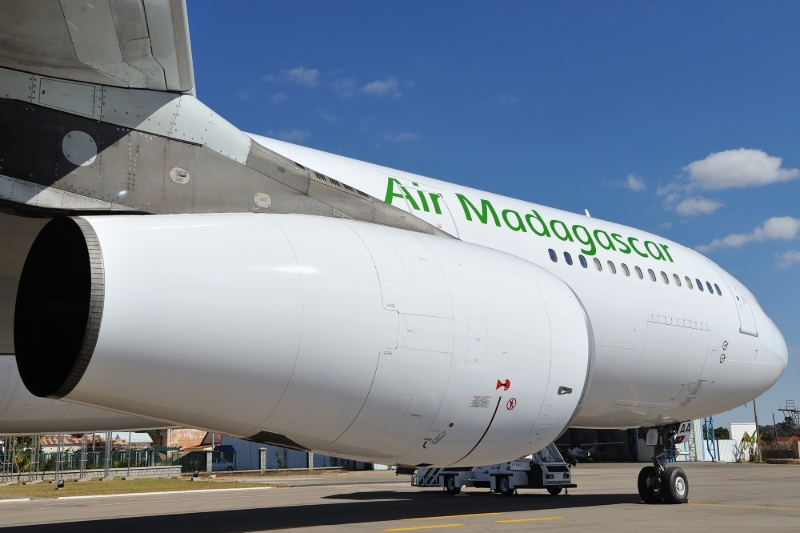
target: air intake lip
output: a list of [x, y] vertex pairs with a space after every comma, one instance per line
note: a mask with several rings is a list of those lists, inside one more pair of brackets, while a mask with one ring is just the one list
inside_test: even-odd
[[103, 312], [104, 290], [104, 274], [102, 254], [97, 236], [89, 222], [79, 217], [62, 217], [51, 220], [37, 236], [25, 262], [19, 284], [15, 307], [14, 336], [16, 359], [22, 381], [31, 393], [37, 396], [59, 399], [69, 394], [79, 382], [89, 363], [95, 348]]

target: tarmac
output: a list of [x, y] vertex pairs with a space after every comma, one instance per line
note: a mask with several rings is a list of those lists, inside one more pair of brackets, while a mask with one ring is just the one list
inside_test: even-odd
[[514, 497], [504, 497], [484, 489], [466, 489], [458, 496], [448, 496], [439, 490], [410, 487], [410, 476], [395, 476], [394, 472], [360, 472], [311, 476], [286, 477], [271, 480], [290, 485], [286, 488], [263, 488], [264, 478], [236, 479], [253, 482], [252, 488], [60, 499], [0, 500], [0, 527], [12, 531], [41, 532], [152, 532], [231, 533], [304, 528], [305, 532], [349, 532], [452, 531], [456, 533], [495, 531], [499, 532], [536, 531], [647, 531], [791, 531], [800, 531], [800, 466], [784, 465], [682, 463], [690, 484], [689, 504], [679, 505], [646, 505], [639, 500], [636, 489], [636, 477], [643, 464], [579, 464], [573, 471], [573, 480], [578, 486], [567, 495], [551, 496], [544, 491], [522, 490]]

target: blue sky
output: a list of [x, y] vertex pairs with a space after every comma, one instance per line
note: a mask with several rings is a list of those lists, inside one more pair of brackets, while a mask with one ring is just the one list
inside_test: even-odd
[[[800, 400], [800, 308], [800, 150], [800, 71], [798, 67], [800, 2], [379, 2], [220, 2], [189, 0], [189, 11], [198, 97], [243, 130], [575, 212], [588, 208], [593, 216], [645, 229], [701, 250], [749, 287], [782, 331], [792, 352], [788, 369], [776, 386], [758, 400], [760, 423], [771, 423], [771, 414], [787, 399]], [[752, 420], [752, 405], [716, 417], [717, 424]]]

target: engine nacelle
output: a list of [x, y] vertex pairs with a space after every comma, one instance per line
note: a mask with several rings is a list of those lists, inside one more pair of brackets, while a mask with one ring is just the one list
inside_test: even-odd
[[31, 249], [21, 277], [15, 313], [16, 356], [22, 380], [33, 394], [221, 431], [257, 441], [389, 464], [466, 466], [507, 460], [542, 448], [562, 433], [578, 408], [589, 380], [593, 349], [591, 327], [579, 300], [565, 283], [542, 268], [510, 255], [459, 241], [365, 223], [301, 215], [225, 214], [215, 215], [119, 216], [54, 219], [43, 229]]

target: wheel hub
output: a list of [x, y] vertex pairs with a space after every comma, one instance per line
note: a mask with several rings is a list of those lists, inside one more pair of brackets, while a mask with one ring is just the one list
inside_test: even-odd
[[682, 496], [685, 494], [686, 486], [685, 482], [683, 478], [679, 476], [679, 477], [676, 478], [675, 483], [675, 490], [678, 495]]

